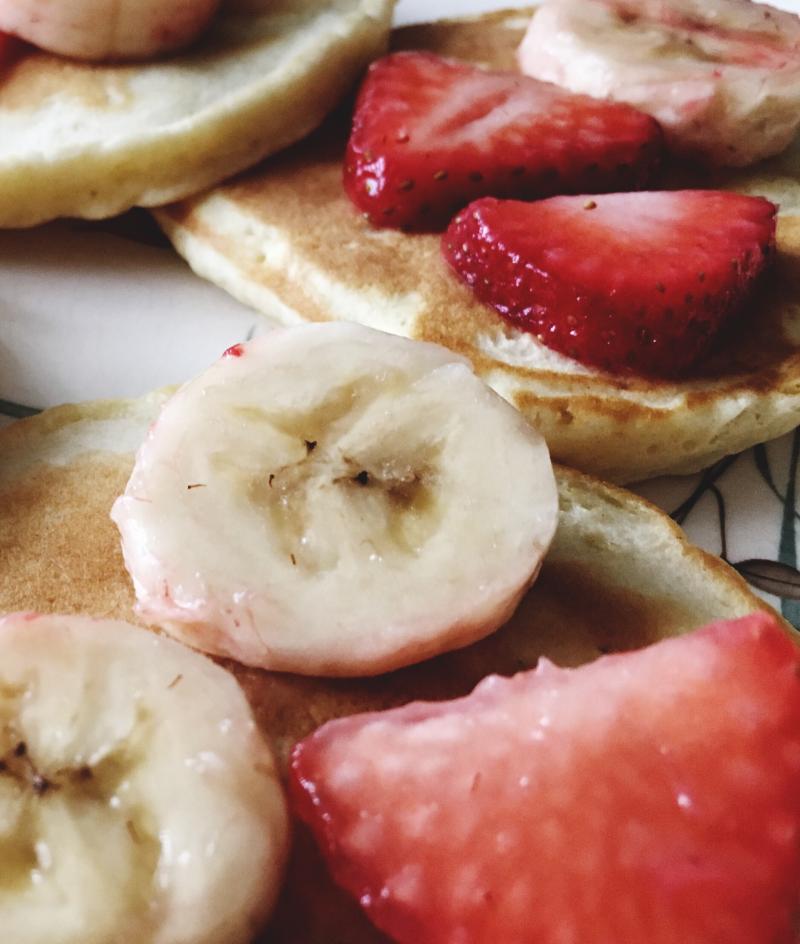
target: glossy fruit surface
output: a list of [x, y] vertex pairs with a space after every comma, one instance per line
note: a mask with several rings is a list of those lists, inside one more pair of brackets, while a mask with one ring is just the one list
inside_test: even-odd
[[345, 161], [344, 184], [349, 197], [375, 225], [429, 229], [444, 226], [455, 212], [482, 195], [534, 198], [560, 193], [593, 192], [638, 188], [649, 183], [661, 160], [662, 133], [655, 120], [629, 106], [601, 101], [513, 73], [488, 72], [467, 64], [424, 52], [399, 52], [373, 63], [360, 91]]
[[579, 361], [611, 371], [671, 377], [684, 375], [709, 351], [717, 334], [745, 305], [775, 246], [775, 206], [766, 199], [719, 191], [671, 191], [559, 197], [530, 204], [486, 198], [472, 204], [454, 218], [443, 240], [443, 253], [455, 272], [471, 286], [477, 296], [514, 324], [535, 334], [542, 343]]
[[357, 898], [377, 925], [401, 944], [586, 944], [789, 944], [800, 895], [800, 694], [798, 648], [770, 616], [759, 614], [706, 628], [632, 653], [607, 657], [577, 670], [562, 670], [549, 663], [510, 679], [488, 677], [470, 696], [449, 703], [423, 704], [331, 722], [295, 748], [292, 769], [295, 807], [313, 829], [337, 880]]

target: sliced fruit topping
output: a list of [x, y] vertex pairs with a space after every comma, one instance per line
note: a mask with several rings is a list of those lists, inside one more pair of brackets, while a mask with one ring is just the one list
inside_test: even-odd
[[125, 495], [114, 504], [113, 516], [121, 530], [126, 563], [134, 581], [141, 615], [189, 644], [252, 665], [307, 674], [357, 675], [384, 672], [475, 641], [504, 623], [535, 576], [556, 528], [557, 491], [545, 443], [515, 410], [476, 378], [466, 360], [439, 346], [412, 341], [351, 324], [339, 323], [278, 330], [239, 347], [239, 356], [226, 356], [170, 400], [139, 452]]
[[186, 46], [205, 30], [220, 4], [220, 0], [185, 0], [165, 2], [161, 0], [11, 0], [0, 0], [0, 29], [57, 54], [87, 60], [148, 58]]
[[454, 218], [443, 240], [444, 257], [481, 299], [515, 324], [535, 334], [542, 343], [584, 363], [615, 372], [628, 371], [666, 377], [685, 374], [708, 351], [721, 328], [742, 309], [775, 246], [775, 205], [762, 198], [715, 191], [677, 191], [555, 198], [531, 204], [486, 198], [471, 205]]
[[296, 747], [292, 758], [292, 787], [298, 812], [311, 825], [338, 881], [358, 898], [374, 922], [400, 944], [530, 944], [650, 942], [654, 944], [791, 944], [800, 894], [800, 664], [798, 649], [771, 617], [761, 614], [709, 627], [638, 652], [604, 658], [577, 670], [561, 670], [548, 662], [510, 679], [488, 677], [466, 698], [439, 704], [422, 704], [330, 722]]
[[13, 65], [24, 52], [29, 49], [28, 45], [9, 34], [0, 31], [0, 69]]
[[0, 619], [0, 922], [3, 940], [15, 944], [105, 944], [124, 940], [144, 944], [250, 944], [255, 930], [264, 923], [277, 896], [288, 845], [288, 812], [270, 750], [260, 736], [245, 696], [231, 675], [207, 659], [171, 641], [125, 623], [81, 617], [16, 614]]
[[548, 0], [535, 14], [518, 53], [522, 72], [576, 91], [630, 103], [652, 114], [662, 123], [671, 147], [680, 153], [716, 164], [740, 166], [759, 160], [786, 149], [800, 127], [800, 20], [796, 15], [747, 0]]
[[482, 195], [534, 198], [560, 193], [636, 189], [649, 183], [660, 161], [662, 136], [656, 121], [632, 108], [574, 95], [552, 85], [511, 73], [488, 72], [457, 61], [422, 52], [400, 52], [375, 62], [371, 67], [359, 94], [345, 161], [344, 186], [352, 201], [378, 226], [432, 228], [445, 224], [455, 211]]

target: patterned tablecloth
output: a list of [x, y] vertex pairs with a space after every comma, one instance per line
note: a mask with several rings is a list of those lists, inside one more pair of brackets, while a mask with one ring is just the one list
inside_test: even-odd
[[[182, 381], [204, 368], [231, 344], [270, 328], [263, 318], [196, 277], [175, 254], [147, 215], [136, 211], [122, 218], [98, 224], [64, 222], [25, 232], [0, 232], [0, 424], [57, 403], [102, 397], [135, 396], [162, 385]], [[797, 550], [797, 476], [800, 459], [800, 430], [777, 441], [724, 460], [696, 476], [661, 479], [640, 485], [636, 490], [669, 512], [696, 543], [724, 557], [800, 629], [800, 575]], [[481, 0], [399, 0], [397, 12], [398, 23], [531, 3]], [[800, 12], [800, 0], [785, 0], [777, 5]]]

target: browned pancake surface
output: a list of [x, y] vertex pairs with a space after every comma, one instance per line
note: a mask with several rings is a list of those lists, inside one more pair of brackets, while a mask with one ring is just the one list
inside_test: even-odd
[[[542, 653], [562, 665], [576, 665], [608, 652], [635, 648], [693, 626], [692, 608], [599, 582], [590, 565], [568, 560], [547, 563], [510, 623], [489, 638], [467, 648], [391, 674], [365, 679], [320, 679], [265, 672], [228, 663], [246, 689], [268, 736], [284, 760], [293, 743], [328, 719], [343, 714], [390, 707], [416, 699], [444, 699], [466, 694], [489, 672], [509, 674], [534, 666]], [[133, 589], [122, 559], [118, 532], [108, 515], [114, 499], [123, 491], [132, 467], [132, 456], [97, 455], [80, 458], [64, 466], [36, 465], [22, 481], [0, 489], [0, 613], [24, 610], [91, 615], [137, 622]]]
[[[542, 430], [557, 460], [618, 481], [630, 481], [671, 470], [695, 470], [723, 455], [791, 429], [800, 418], [800, 217], [783, 217], [779, 226], [779, 256], [744, 316], [722, 338], [715, 353], [690, 380], [674, 382], [563, 367], [498, 360], [480, 339], [519, 335], [493, 309], [474, 300], [471, 290], [452, 274], [442, 258], [438, 234], [411, 234], [370, 226], [343, 193], [341, 159], [348, 131], [350, 109], [344, 109], [310, 139], [208, 195], [159, 211], [163, 226], [200, 272], [260, 307], [256, 293], [263, 287], [306, 320], [330, 320], [333, 298], [339, 302], [338, 317], [346, 317], [349, 296], [379, 307], [413, 295], [422, 307], [407, 322], [386, 317], [391, 331], [442, 344], [470, 358], [479, 373]], [[525, 14], [497, 13], [477, 20], [425, 25], [394, 31], [394, 48], [422, 48], [500, 68], [514, 68], [515, 52], [526, 22]], [[291, 251], [287, 266], [272, 266], [257, 246], [269, 242], [273, 230]], [[232, 267], [223, 277], [217, 263], [199, 260], [198, 244]], [[682, 185], [714, 186], [716, 181], [685, 173]], [[323, 284], [292, 265], [303, 263], [324, 276]], [[232, 214], [229, 231], [217, 224], [225, 211]]]
[[[604, 653], [638, 647], [688, 629], [714, 616], [745, 612], [761, 605], [722, 563], [686, 545], [678, 533], [640, 499], [565, 470], [558, 471], [563, 515], [576, 503], [596, 514], [599, 526], [591, 533], [575, 535], [563, 526], [539, 579], [507, 627], [480, 643], [414, 667], [369, 680], [318, 679], [266, 672], [226, 663], [245, 689], [260, 727], [276, 751], [284, 774], [290, 747], [329, 718], [403, 704], [411, 700], [448, 698], [467, 694], [482, 677], [493, 672], [510, 674], [533, 666], [543, 653], [561, 665], [577, 665]], [[0, 457], [0, 613], [21, 610], [87, 614], [135, 621], [133, 591], [122, 561], [118, 534], [108, 515], [112, 502], [124, 488], [132, 466], [133, 455], [96, 451], [74, 455], [68, 462], [38, 462], [3, 480]], [[349, 900], [332, 886], [306, 833], [299, 829], [286, 888], [272, 927], [257, 940], [277, 944], [365, 944], [383, 941]], [[615, 571], [615, 559], [635, 535], [615, 535], [603, 521], [618, 519], [629, 530], [633, 521], [653, 530], [653, 563], [671, 566], [669, 553], [697, 574], [705, 595], [691, 589], [685, 603], [654, 591], [643, 576], [633, 575], [638, 591], [625, 586], [625, 574]], [[32, 431], [46, 441], [83, 412], [92, 417], [91, 408], [65, 408], [0, 431], [0, 453], [14, 460], [25, 453], [26, 439]], [[94, 418], [108, 418], [109, 406], [96, 409]]]

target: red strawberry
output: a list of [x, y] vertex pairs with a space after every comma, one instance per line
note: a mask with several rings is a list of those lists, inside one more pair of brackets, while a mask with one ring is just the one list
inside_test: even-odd
[[650, 180], [661, 158], [662, 133], [655, 120], [627, 105], [601, 101], [517, 74], [482, 71], [469, 65], [423, 52], [400, 52], [374, 62], [360, 91], [345, 161], [344, 184], [350, 198], [376, 225], [425, 228], [446, 225], [452, 214], [476, 198], [487, 194], [533, 198], [559, 193], [594, 192], [642, 187]]
[[664, 377], [683, 375], [708, 351], [716, 334], [742, 307], [775, 244], [775, 206], [763, 198], [716, 191], [677, 191], [553, 198], [533, 204], [487, 199], [476, 201], [453, 220], [443, 240], [444, 256], [480, 299], [550, 347], [587, 364], [618, 372], [627, 370]]
[[577, 670], [562, 670], [549, 663], [510, 679], [488, 677], [468, 697], [442, 704], [417, 703], [392, 711], [356, 716], [328, 724], [294, 748], [291, 785], [299, 814], [311, 825], [338, 881], [358, 898], [377, 926], [405, 944], [791, 944], [800, 894], [800, 651], [770, 616], [757, 614], [665, 641], [639, 652], [607, 657]]
[[35, 47], [12, 35], [7, 33], [0, 32], [0, 69], [4, 68], [9, 69], [15, 66], [20, 60], [33, 51], [35, 51]]

